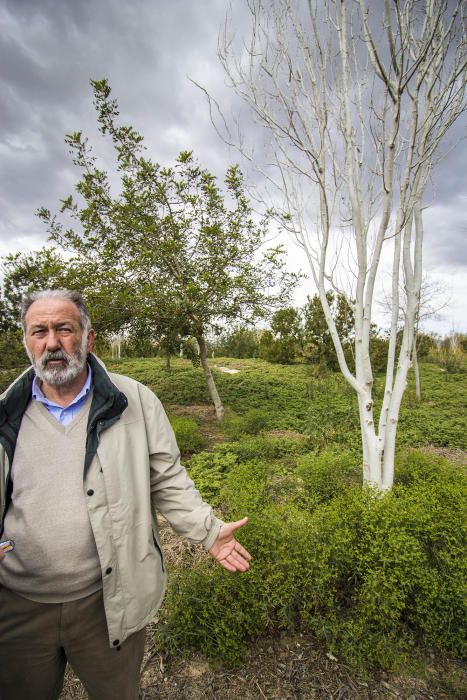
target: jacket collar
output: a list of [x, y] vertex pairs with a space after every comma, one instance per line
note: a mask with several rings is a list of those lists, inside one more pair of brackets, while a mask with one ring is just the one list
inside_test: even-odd
[[[99, 421], [102, 421], [101, 428], [108, 427], [110, 421], [111, 423], [118, 419], [128, 405], [126, 397], [112, 382], [105, 366], [94, 354], [90, 353], [88, 359], [93, 375], [94, 389], [88, 424], [88, 433], [95, 429]], [[32, 385], [35, 374], [31, 366], [17, 378], [0, 397], [0, 441], [5, 445], [11, 459], [13, 453], [22, 417], [31, 398]]]
[[94, 390], [89, 419], [88, 424], [88, 432], [94, 429], [98, 421], [106, 422], [117, 420], [126, 408], [128, 404], [127, 398], [113, 383], [104, 365], [94, 354], [90, 353], [88, 359], [93, 375]]

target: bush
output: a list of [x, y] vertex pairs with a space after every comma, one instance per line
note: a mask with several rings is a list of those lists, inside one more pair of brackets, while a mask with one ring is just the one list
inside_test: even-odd
[[[398, 481], [392, 493], [382, 496], [378, 492], [348, 485], [343, 491], [340, 484], [352, 478], [352, 459], [343, 455], [341, 464], [342, 482], [337, 479], [329, 494], [325, 479], [332, 473], [316, 455], [301, 461], [301, 475], [313, 485], [312, 494], [321, 493], [312, 513], [293, 503], [272, 503], [268, 495], [272, 468], [264, 463], [242, 463], [225, 470], [225, 480], [220, 492], [229, 513], [251, 506], [250, 524], [239, 536], [254, 558], [249, 573], [235, 578], [203, 562], [186, 576], [178, 576], [171, 586], [160, 632], [168, 648], [192, 647], [229, 664], [241, 660], [248, 640], [262, 633], [289, 630], [315, 633], [336, 654], [364, 672], [374, 668], [394, 669], [415, 659], [415, 648], [431, 648], [441, 653], [460, 655], [465, 651], [465, 584], [467, 573], [464, 554], [466, 493], [465, 475], [439, 460], [437, 470], [431, 457], [423, 468], [423, 456], [403, 455]], [[337, 455], [328, 455], [336, 472]]]
[[359, 423], [357, 403], [355, 393], [340, 374], [330, 374], [326, 377], [322, 377], [310, 375], [308, 383], [309, 413], [309, 421], [307, 431], [311, 445], [316, 448], [323, 448], [338, 443], [360, 450], [361, 441], [359, 433]]
[[188, 417], [178, 416], [170, 416], [170, 422], [174, 431], [178, 446], [182, 454], [191, 454], [200, 450], [206, 445], [206, 441], [204, 437], [200, 432], [200, 428], [194, 419]]
[[269, 416], [267, 412], [259, 408], [252, 408], [247, 410], [243, 416], [228, 416], [223, 421], [223, 427], [226, 434], [231, 438], [235, 439], [245, 434], [250, 435], [256, 435], [267, 428], [269, 423]]
[[200, 452], [192, 457], [187, 465], [189, 474], [203, 498], [213, 506], [217, 507], [221, 504], [220, 496], [220, 492], [225, 474], [231, 470], [237, 463], [237, 457], [233, 454], [226, 452], [222, 453]]
[[244, 461], [256, 459], [262, 459], [273, 460], [290, 458], [303, 453], [309, 449], [309, 442], [306, 436], [287, 437], [264, 434], [255, 437], [243, 436], [238, 441], [221, 444], [215, 446], [215, 451], [221, 453], [227, 452], [235, 454], [239, 461]]
[[302, 457], [298, 460], [297, 473], [303, 480], [304, 490], [304, 499], [306, 506], [312, 509], [318, 505], [327, 502], [337, 495], [346, 492], [351, 485], [358, 485], [361, 481], [361, 466], [353, 453], [346, 451], [340, 451], [328, 449], [320, 453], [311, 453]]
[[428, 360], [437, 364], [449, 374], [455, 374], [465, 372], [465, 353], [463, 352], [462, 347], [457, 341], [456, 336], [445, 338], [440, 347], [432, 348], [428, 353]]
[[22, 341], [22, 333], [19, 329], [12, 331], [5, 331], [0, 334], [0, 369], [20, 368], [21, 369], [25, 368], [29, 363]]

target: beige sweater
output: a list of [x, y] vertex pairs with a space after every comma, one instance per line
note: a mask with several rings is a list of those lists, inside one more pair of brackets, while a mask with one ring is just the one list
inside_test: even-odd
[[87, 422], [91, 401], [89, 397], [84, 406], [72, 422], [64, 428], [38, 401], [31, 401], [22, 419], [12, 469], [13, 489], [12, 500], [5, 519], [4, 539], [14, 539], [15, 550], [8, 554], [0, 565], [0, 584], [31, 600], [49, 603], [70, 601], [90, 594], [102, 587], [102, 578], [97, 551], [89, 520], [83, 484], [83, 470]]

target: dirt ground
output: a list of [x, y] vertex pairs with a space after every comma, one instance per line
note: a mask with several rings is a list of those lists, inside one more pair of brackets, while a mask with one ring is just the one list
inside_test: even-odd
[[[467, 698], [467, 668], [458, 662], [433, 659], [426, 669], [424, 678], [409, 676], [381, 674], [370, 679], [361, 679], [343, 663], [331, 655], [311, 636], [296, 634], [262, 638], [251, 644], [246, 664], [235, 670], [209, 663], [198, 654], [189, 654], [181, 660], [169, 657], [156, 648], [154, 642], [154, 624], [148, 628], [145, 653], [142, 667], [140, 700], [367, 700], [387, 700], [397, 698], [408, 700], [462, 700]], [[190, 544], [176, 535], [164, 520], [160, 519], [160, 529], [165, 558], [169, 570], [188, 557], [194, 561], [206, 556], [202, 547]], [[61, 700], [83, 700], [88, 696], [72, 671], [68, 669]]]
[[[153, 647], [151, 631], [149, 627], [145, 656], [143, 661], [140, 700], [319, 700], [387, 700], [397, 698], [408, 700], [460, 700], [467, 697], [467, 670], [455, 662], [433, 662], [424, 679], [384, 674], [370, 680], [360, 680], [343, 664], [326, 654], [312, 638], [300, 635], [263, 639], [251, 646], [248, 661], [240, 669], [232, 670], [210, 664], [200, 656], [193, 654], [182, 660], [170, 659]], [[82, 686], [69, 668], [61, 700], [75, 700], [88, 698]]]

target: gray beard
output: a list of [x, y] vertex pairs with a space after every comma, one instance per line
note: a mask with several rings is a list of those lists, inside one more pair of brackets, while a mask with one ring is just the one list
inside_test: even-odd
[[[87, 359], [87, 337], [84, 333], [81, 345], [74, 354], [68, 354], [62, 350], [50, 351], [45, 351], [38, 361], [26, 347], [26, 351], [37, 376], [42, 381], [51, 386], [63, 386], [72, 382], [76, 379], [85, 367]], [[57, 366], [47, 367], [47, 360], [58, 359], [62, 360], [66, 363], [64, 367]]]

